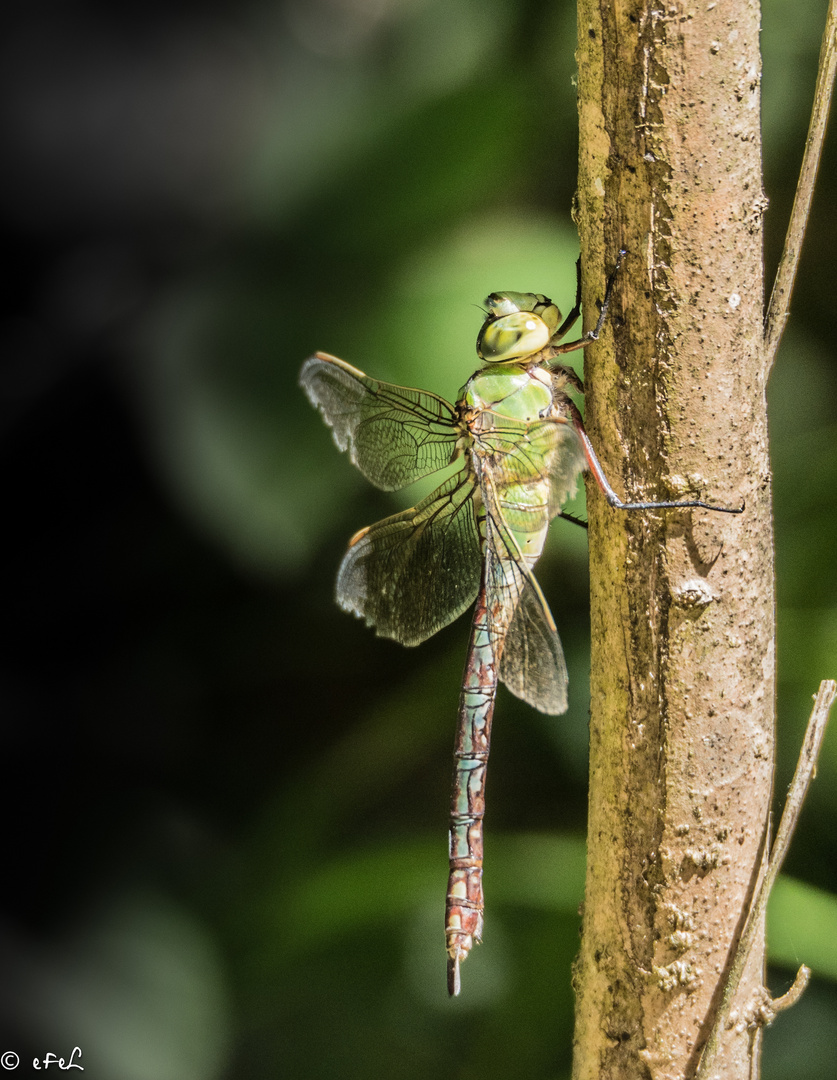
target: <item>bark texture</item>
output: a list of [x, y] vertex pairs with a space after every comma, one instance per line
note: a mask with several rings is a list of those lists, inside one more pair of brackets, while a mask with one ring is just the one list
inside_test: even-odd
[[[756, 0], [679, 1], [654, 8], [647, 0], [580, 0], [579, 12], [580, 167], [578, 217], [585, 277], [585, 311], [592, 312], [619, 247], [628, 251], [613, 300], [612, 334], [586, 353], [586, 424], [616, 492], [628, 500], [698, 497], [728, 506], [747, 505], [740, 517], [697, 510], [622, 513], [590, 490], [593, 655], [588, 869], [581, 950], [576, 967], [577, 1014], [574, 1077], [682, 1079], [693, 1076], [762, 865], [772, 784], [774, 703], [773, 549], [762, 336], [763, 296], [759, 11]], [[751, 956], [713, 1074], [726, 1080], [749, 1077], [759, 1042], [754, 1023], [762, 997], [763, 946], [760, 942]]]

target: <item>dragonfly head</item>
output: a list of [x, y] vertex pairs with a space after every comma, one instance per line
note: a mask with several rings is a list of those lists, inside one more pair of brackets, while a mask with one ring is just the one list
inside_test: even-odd
[[541, 294], [510, 292], [491, 293], [485, 301], [487, 317], [479, 333], [477, 341], [477, 352], [479, 357], [488, 363], [505, 363], [525, 358], [538, 352], [546, 346], [560, 323], [561, 315], [557, 306], [548, 298]]

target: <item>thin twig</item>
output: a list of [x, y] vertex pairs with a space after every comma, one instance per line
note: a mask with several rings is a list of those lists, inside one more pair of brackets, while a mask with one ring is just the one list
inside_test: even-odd
[[804, 155], [782, 256], [778, 268], [764, 324], [765, 357], [766, 373], [770, 372], [789, 316], [790, 302], [819, 167], [837, 66], [837, 0], [830, 0], [819, 60], [819, 67], [812, 111]]
[[811, 782], [816, 772], [816, 764], [830, 711], [837, 694], [837, 683], [832, 680], [823, 680], [820, 685], [808, 725], [803, 745], [785, 805], [775, 841], [771, 849], [770, 862], [762, 889], [767, 885], [769, 891], [785, 857], [804, 800]]
[[[789, 847], [810, 782], [816, 772], [816, 765], [831, 708], [837, 695], [837, 683], [825, 679], [820, 685], [808, 724], [804, 741], [766, 869], [751, 907], [730, 968], [722, 1000], [694, 1080], [708, 1080], [720, 1043], [720, 1037], [725, 1028], [733, 1000], [750, 953], [753, 942], [762, 922], [768, 899]], [[794, 986], [799, 985], [794, 997], [782, 1007], [787, 1007], [797, 999], [808, 982], [801, 968]]]
[[795, 1005], [808, 985], [811, 975], [811, 969], [803, 964], [799, 969], [792, 985], [785, 994], [772, 1000], [771, 1009], [774, 1014], [787, 1009]]

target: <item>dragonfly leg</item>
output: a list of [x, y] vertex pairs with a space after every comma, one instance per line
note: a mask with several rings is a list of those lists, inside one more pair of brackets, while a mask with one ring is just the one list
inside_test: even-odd
[[701, 508], [712, 511], [736, 514], [742, 513], [745, 508], [744, 503], [739, 507], [726, 507], [708, 503], [701, 500], [655, 501], [625, 502], [619, 498], [610, 484], [598, 459], [586, 430], [581, 416], [576, 406], [570, 401], [569, 407], [573, 422], [582, 444], [588, 467], [609, 505], [617, 509], [624, 510], [674, 509]]
[[571, 366], [560, 364], [549, 364], [549, 371], [553, 378], [553, 387], [555, 398], [565, 399], [564, 387], [569, 386], [572, 390], [580, 395], [584, 395], [584, 384], [577, 372]]
[[[584, 348], [591, 343], [597, 340], [604, 324], [611, 298], [616, 277], [621, 265], [622, 260], [626, 253], [626, 249], [621, 249], [618, 254], [614, 268], [607, 281], [604, 299], [601, 306], [598, 319], [595, 327], [580, 338], [565, 344], [553, 344], [548, 347], [553, 357], [558, 355]], [[554, 336], [553, 340], [557, 340], [560, 336], [564, 324]]]
[[576, 322], [580, 315], [581, 311], [581, 260], [580, 255], [576, 262], [576, 295], [574, 305], [568, 315], [552, 337], [555, 342], [559, 342]]
[[573, 515], [561, 510], [557, 516], [562, 520], [564, 520], [581, 527], [586, 530], [588, 529], [588, 522]]

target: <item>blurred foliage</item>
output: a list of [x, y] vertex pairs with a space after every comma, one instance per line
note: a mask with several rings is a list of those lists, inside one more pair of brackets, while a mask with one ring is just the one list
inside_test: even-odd
[[[583, 885], [589, 628], [584, 535], [557, 521], [538, 574], [558, 620], [571, 674], [571, 712], [559, 721], [539, 716], [502, 691], [494, 739], [488, 848], [488, 942], [468, 962], [462, 999], [450, 1003], [444, 991], [442, 928], [450, 743], [467, 632], [464, 619], [415, 651], [380, 641], [333, 606], [333, 578], [347, 536], [399, 504], [369, 487], [340, 454], [295, 384], [302, 358], [323, 348], [382, 378], [429, 388], [451, 399], [472, 371], [480, 301], [493, 288], [543, 291], [571, 305], [577, 244], [568, 213], [576, 180], [575, 6], [504, 0], [311, 0], [123, 5], [48, 1], [15, 12], [0, 44], [5, 126], [4, 235], [12, 277], [2, 329], [5, 473], [12, 540], [6, 616], [14, 636], [2, 667], [8, 762], [18, 765], [27, 790], [7, 789], [8, 865], [15, 868], [1, 927], [8, 953], [3, 1036], [23, 1056], [82, 1047], [85, 1070], [115, 1080], [236, 1077], [568, 1076], [572, 1025], [571, 971]], [[830, 271], [835, 244], [835, 142], [830, 139], [787, 335], [770, 388], [778, 567], [779, 797], [786, 790], [818, 680], [834, 675], [837, 652], [837, 374]], [[831, 1077], [837, 1038], [835, 957], [837, 742], [830, 738], [771, 916], [772, 986], [781, 993], [803, 960], [815, 968], [814, 986], [766, 1035], [764, 1077], [796, 1076], [803, 1047], [807, 1078]], [[764, 2], [764, 110], [769, 268], [777, 263], [807, 124], [826, 0]]]

